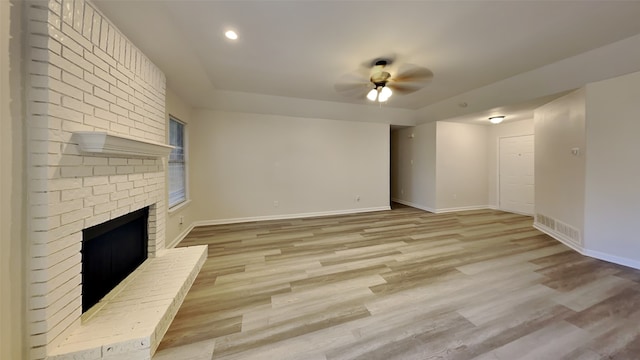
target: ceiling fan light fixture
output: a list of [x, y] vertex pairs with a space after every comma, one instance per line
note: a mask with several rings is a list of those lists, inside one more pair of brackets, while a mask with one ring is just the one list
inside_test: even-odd
[[372, 89], [368, 92], [367, 97], [370, 101], [374, 101], [377, 99], [378, 95], [378, 90], [379, 89], [376, 88]]
[[498, 124], [502, 122], [505, 118], [505, 116], [493, 116], [489, 118], [489, 121], [493, 124]]
[[385, 86], [380, 90], [379, 99], [380, 102], [384, 102], [388, 100], [392, 94], [393, 93], [390, 88], [389, 88]]

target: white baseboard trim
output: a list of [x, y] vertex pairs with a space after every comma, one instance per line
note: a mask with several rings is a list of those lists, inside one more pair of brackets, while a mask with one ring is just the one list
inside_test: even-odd
[[584, 255], [592, 257], [601, 260], [621, 265], [633, 268], [640, 270], [640, 261], [630, 259], [613, 255], [606, 253], [600, 252], [598, 251], [585, 249], [583, 253]]
[[392, 202], [396, 202], [400, 204], [412, 207], [436, 214], [436, 210], [422, 205], [403, 200], [399, 199], [392, 198], [391, 200]]
[[605, 261], [628, 267], [636, 269], [640, 269], [640, 261], [617, 256], [606, 253], [588, 249], [572, 241], [566, 236], [538, 223], [534, 223], [533, 227], [557, 240], [572, 249], [585, 256], [588, 256], [596, 259]]
[[178, 244], [192, 231], [195, 226], [194, 223], [192, 223], [184, 230], [174, 239], [168, 244], [165, 245], [167, 249], [172, 248], [173, 248]]
[[251, 217], [210, 220], [197, 221], [193, 223], [193, 227], [204, 226], [228, 224], [259, 221], [278, 220], [282, 220], [315, 217], [352, 214], [359, 213], [382, 211], [390, 210], [390, 206], [381, 206], [383, 207], [378, 207], [354, 209], [307, 213], [287, 214]]
[[450, 208], [436, 209], [432, 208], [400, 199], [392, 198], [391, 201], [426, 211], [438, 214], [462, 211], [475, 210], [479, 210], [488, 209], [497, 210], [496, 206], [486, 205], [471, 206]]
[[437, 214], [446, 213], [463, 211], [478, 210], [483, 210], [490, 209], [492, 208], [488, 205], [477, 205], [475, 206], [456, 207], [450, 208], [437, 209], [436, 212]]

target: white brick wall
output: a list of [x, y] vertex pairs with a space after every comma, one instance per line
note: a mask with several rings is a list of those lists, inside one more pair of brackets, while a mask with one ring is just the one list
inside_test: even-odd
[[81, 230], [147, 206], [151, 206], [149, 220], [149, 256], [164, 248], [165, 208], [165, 164], [162, 159], [109, 157], [81, 153], [71, 137], [74, 131], [104, 131], [165, 143], [165, 76], [89, 2], [84, 0], [31, 1], [26, 4], [27, 32], [25, 38], [28, 64], [25, 84], [27, 98], [28, 146], [29, 228], [31, 251], [29, 298], [29, 327], [32, 359], [42, 359], [80, 323], [81, 307]]

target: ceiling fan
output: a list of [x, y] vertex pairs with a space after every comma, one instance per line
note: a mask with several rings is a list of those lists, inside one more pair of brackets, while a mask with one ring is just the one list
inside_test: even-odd
[[433, 78], [433, 74], [429, 69], [415, 65], [409, 64], [405, 64], [395, 69], [391, 66], [396, 60], [392, 57], [385, 57], [383, 58], [377, 58], [371, 61], [365, 63], [361, 66], [365, 72], [358, 75], [350, 74], [342, 78], [342, 82], [336, 84], [335, 87], [337, 91], [351, 97], [361, 98], [365, 97], [371, 101], [386, 102], [394, 92], [396, 93], [407, 94], [420, 90], [427, 82]]

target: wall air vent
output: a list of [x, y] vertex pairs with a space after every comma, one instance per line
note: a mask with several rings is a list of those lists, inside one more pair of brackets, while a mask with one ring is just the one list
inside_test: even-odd
[[536, 213], [536, 222], [544, 226], [553, 230], [555, 230], [555, 221], [554, 219], [538, 213], [537, 215]]
[[583, 245], [581, 234], [579, 230], [575, 228], [570, 225], [548, 216], [538, 213], [536, 213], [535, 220], [536, 224], [540, 225], [554, 233], [554, 237], [559, 237], [563, 239], [576, 245]]
[[582, 245], [582, 239], [580, 235], [580, 231], [577, 229], [565, 223], [558, 221], [556, 221], [556, 231], [557, 231], [562, 234], [569, 238], [574, 243]]

